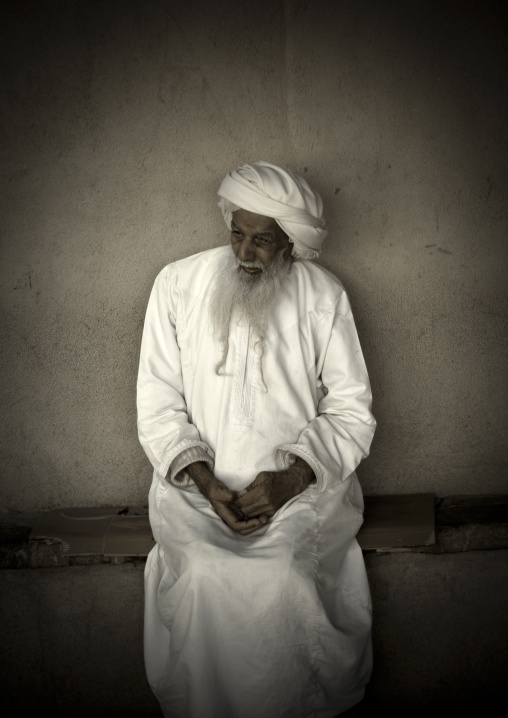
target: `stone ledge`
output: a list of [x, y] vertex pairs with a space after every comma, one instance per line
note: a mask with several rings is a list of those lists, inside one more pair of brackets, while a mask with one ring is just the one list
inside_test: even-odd
[[[154, 542], [151, 532], [146, 508], [104, 508], [60, 509], [40, 514], [6, 513], [0, 514], [0, 568], [39, 568], [144, 562]], [[421, 552], [437, 554], [508, 548], [508, 496], [455, 496], [436, 499], [429, 494], [365, 497], [365, 520], [357, 538], [364, 552], [371, 554], [383, 554], [391, 552]]]
[[436, 499], [436, 525], [441, 526], [456, 526], [468, 524], [503, 524], [508, 522], [508, 495], [455, 495]]

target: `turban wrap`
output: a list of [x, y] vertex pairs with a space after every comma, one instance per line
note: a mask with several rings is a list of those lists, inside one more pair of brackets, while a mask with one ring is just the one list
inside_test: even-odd
[[287, 170], [266, 162], [260, 161], [250, 164], [246, 164], [228, 174], [223, 181], [218, 192], [221, 199], [219, 203], [228, 228], [231, 228], [232, 212], [240, 208], [265, 216], [274, 218], [294, 245], [292, 253], [295, 258], [312, 259], [319, 256], [322, 243], [327, 234], [326, 224], [323, 215], [323, 204], [320, 196], [312, 190], [304, 179]]

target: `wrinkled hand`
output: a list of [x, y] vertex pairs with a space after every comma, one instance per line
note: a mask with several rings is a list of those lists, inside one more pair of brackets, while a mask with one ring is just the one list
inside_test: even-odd
[[306, 489], [314, 477], [314, 473], [308, 464], [301, 459], [297, 458], [294, 464], [286, 470], [278, 472], [269, 471], [261, 472], [233, 504], [234, 508], [238, 509], [246, 519], [263, 518], [267, 520], [273, 516], [279, 508], [292, 498]]
[[206, 463], [202, 462], [195, 462], [187, 467], [188, 472], [201, 492], [210, 502], [218, 516], [234, 531], [242, 535], [247, 535], [256, 530], [267, 522], [268, 517], [262, 516], [251, 518], [246, 518], [243, 513], [235, 507], [234, 502], [238, 497], [238, 492], [231, 491], [228, 487], [211, 473]]

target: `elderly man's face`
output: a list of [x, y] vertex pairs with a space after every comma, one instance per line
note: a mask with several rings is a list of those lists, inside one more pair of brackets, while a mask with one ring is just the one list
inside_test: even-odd
[[291, 253], [291, 245], [287, 236], [274, 219], [242, 209], [239, 209], [232, 214], [231, 241], [233, 250], [239, 262], [252, 263], [258, 266], [241, 266], [241, 270], [250, 274], [261, 274], [273, 261], [281, 250], [285, 250], [284, 257], [288, 258]]

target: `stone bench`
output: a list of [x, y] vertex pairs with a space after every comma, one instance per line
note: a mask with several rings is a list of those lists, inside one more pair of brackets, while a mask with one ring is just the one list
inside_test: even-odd
[[[12, 512], [0, 514], [0, 526], [2, 537], [0, 544], [0, 566], [6, 568], [29, 568], [107, 563], [119, 563], [144, 560], [154, 544], [146, 508], [125, 507], [59, 508], [38, 515]], [[357, 537], [363, 552], [390, 552], [411, 551], [441, 553], [508, 547], [508, 496], [456, 496], [437, 499], [431, 494], [366, 496], [364, 522]]]

